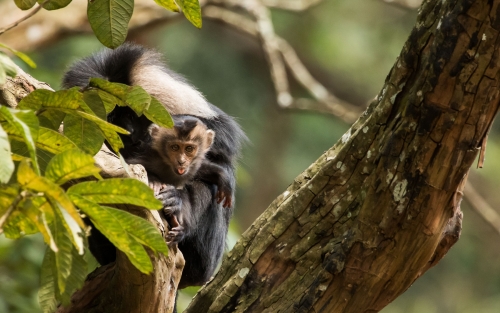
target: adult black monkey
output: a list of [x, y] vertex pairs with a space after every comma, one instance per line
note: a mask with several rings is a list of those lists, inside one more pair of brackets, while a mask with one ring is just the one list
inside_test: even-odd
[[[92, 76], [130, 85], [139, 85], [160, 101], [171, 114], [184, 114], [196, 116], [216, 133], [215, 140], [207, 156], [208, 160], [217, 164], [226, 170], [233, 190], [235, 186], [235, 165], [242, 142], [246, 137], [235, 120], [210, 103], [191, 85], [181, 76], [168, 68], [163, 62], [159, 53], [141, 46], [130, 44], [125, 44], [114, 50], [105, 50], [79, 61], [72, 65], [63, 78], [63, 87], [68, 88], [76, 86], [85, 87]], [[213, 274], [223, 254], [229, 222], [234, 208], [222, 208], [215, 199], [215, 186], [196, 180], [189, 182], [181, 191], [171, 187], [163, 191], [159, 196], [166, 209], [173, 211], [182, 210], [192, 216], [187, 226], [183, 225], [185, 229], [185, 236], [178, 246], [187, 261], [178, 288], [205, 284]], [[108, 115], [108, 120], [128, 130], [132, 135], [122, 137], [125, 146], [121, 152], [125, 159], [130, 160], [139, 155], [152, 155], [151, 140], [148, 129], [151, 122], [143, 116], [139, 117], [128, 107], [117, 107]], [[115, 261], [116, 251], [103, 236], [96, 235], [94, 244], [91, 236], [89, 240], [93, 253], [102, 265]]]

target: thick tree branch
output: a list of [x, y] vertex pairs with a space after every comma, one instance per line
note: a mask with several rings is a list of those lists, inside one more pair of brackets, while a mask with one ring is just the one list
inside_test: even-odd
[[234, 311], [257, 312], [377, 312], [403, 292], [424, 272], [439, 261], [460, 236], [462, 214], [459, 207], [467, 173], [498, 109], [500, 97], [497, 86], [500, 82], [499, 42], [500, 18], [497, 14], [500, 1], [427, 1], [422, 8], [416, 25], [379, 95], [342, 139], [299, 176], [283, 194], [279, 196], [243, 236], [224, 262], [215, 278], [197, 294], [187, 312], [229, 312]]

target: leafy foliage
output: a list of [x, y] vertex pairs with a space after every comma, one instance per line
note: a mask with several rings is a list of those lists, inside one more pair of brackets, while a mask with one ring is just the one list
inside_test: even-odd
[[[118, 155], [123, 144], [118, 134], [129, 134], [126, 130], [106, 122], [106, 114], [117, 105], [128, 105], [138, 114], [144, 114], [163, 126], [171, 126], [171, 117], [163, 107], [140, 87], [133, 87], [96, 80], [82, 91], [75, 88], [60, 91], [36, 90], [24, 98], [15, 109], [0, 105], [0, 157], [0, 206], [0, 232], [12, 239], [40, 232], [48, 248], [43, 262], [39, 300], [44, 312], [51, 312], [57, 303], [69, 304], [71, 293], [82, 286], [87, 272], [87, 262], [83, 256], [87, 249], [85, 235], [88, 231], [81, 214], [86, 214], [97, 228], [121, 250], [140, 271], [148, 274], [154, 269], [145, 247], [156, 253], [168, 254], [168, 250], [163, 238], [154, 226], [140, 217], [101, 204], [132, 204], [155, 210], [161, 208], [161, 202], [157, 200], [148, 186], [134, 179], [102, 179], [92, 156], [99, 151], [105, 139]], [[96, 181], [88, 181], [90, 177], [95, 177]], [[65, 128], [59, 128], [62, 121]], [[73, 185], [67, 188], [69, 181]]]

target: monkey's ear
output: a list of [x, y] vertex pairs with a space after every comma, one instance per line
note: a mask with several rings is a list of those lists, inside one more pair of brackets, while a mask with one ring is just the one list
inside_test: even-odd
[[151, 124], [148, 128], [148, 131], [151, 136], [154, 136], [159, 132], [160, 128], [159, 126], [155, 124]]
[[212, 130], [207, 130], [206, 133], [205, 148], [204, 146], [205, 152], [209, 150], [213, 143], [215, 135], [215, 132]]

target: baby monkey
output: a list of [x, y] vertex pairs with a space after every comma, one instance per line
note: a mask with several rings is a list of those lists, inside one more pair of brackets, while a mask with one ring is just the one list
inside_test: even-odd
[[[199, 178], [206, 182], [217, 186], [217, 192], [215, 196], [217, 203], [223, 203], [223, 208], [232, 207], [232, 190], [229, 176], [223, 168], [207, 159], [206, 154], [210, 149], [214, 140], [215, 132], [207, 128], [205, 124], [196, 117], [185, 115], [172, 116], [174, 121], [174, 127], [170, 129], [153, 124], [148, 128], [152, 141], [151, 146], [162, 162], [152, 162], [154, 176], [150, 180], [150, 186], [157, 195], [168, 183], [178, 189], [182, 189], [187, 182]], [[182, 221], [182, 212], [173, 212], [169, 215], [172, 232], [173, 241], [177, 242], [182, 239], [184, 229], [180, 224], [178, 218]]]

